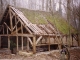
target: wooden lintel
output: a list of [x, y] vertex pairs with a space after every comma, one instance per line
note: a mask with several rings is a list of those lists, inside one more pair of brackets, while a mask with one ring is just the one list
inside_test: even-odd
[[[11, 30], [8, 25], [4, 22], [4, 23], [9, 30], [11, 31]], [[4, 28], [4, 27], [3, 26], [3, 28]]]
[[30, 38], [28, 36], [27, 38], [32, 46], [33, 46], [33, 44]]
[[37, 39], [36, 44], [37, 46], [38, 42], [42, 39], [42, 36], [41, 36]]

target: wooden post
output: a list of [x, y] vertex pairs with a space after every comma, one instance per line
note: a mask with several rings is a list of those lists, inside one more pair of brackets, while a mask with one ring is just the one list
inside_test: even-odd
[[29, 40], [27, 39], [26, 38], [27, 42], [27, 51], [29, 51]]
[[49, 45], [49, 52], [50, 50], [50, 36], [48, 37]]
[[22, 51], [23, 49], [23, 35], [21, 38], [22, 46]]
[[1, 47], [1, 35], [0, 37], [0, 49]]
[[12, 33], [13, 29], [12, 18], [11, 12], [11, 8], [9, 8], [10, 17], [10, 21], [11, 31]]
[[17, 39], [17, 52], [18, 50], [18, 36], [16, 37]]
[[10, 37], [8, 35], [8, 49], [10, 49]]
[[36, 37], [34, 35], [33, 40], [33, 53], [36, 53]]
[[[22, 46], [22, 51], [23, 49], [23, 36], [21, 36]], [[21, 23], [21, 32], [23, 35], [23, 27]]]

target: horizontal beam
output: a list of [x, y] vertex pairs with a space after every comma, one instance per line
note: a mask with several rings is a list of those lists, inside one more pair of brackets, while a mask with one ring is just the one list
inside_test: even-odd
[[33, 35], [27, 34], [0, 34], [0, 36], [20, 36], [29, 37], [33, 37]]

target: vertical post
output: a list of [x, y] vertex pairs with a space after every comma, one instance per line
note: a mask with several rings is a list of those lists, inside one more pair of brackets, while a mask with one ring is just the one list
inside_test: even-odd
[[33, 53], [36, 53], [36, 37], [34, 35], [33, 40]]
[[49, 43], [49, 52], [50, 50], [50, 36], [48, 37]]
[[58, 40], [58, 46], [60, 50], [61, 48], [61, 40], [59, 35]]
[[29, 40], [27, 38], [27, 51], [29, 51]]
[[[23, 49], [23, 36], [21, 36], [22, 46], [22, 51]], [[23, 27], [21, 23], [21, 32], [23, 35]]]
[[8, 35], [8, 49], [10, 49], [10, 37]]
[[0, 49], [1, 47], [1, 35], [0, 37]]
[[11, 12], [11, 8], [9, 7], [10, 18], [10, 22], [11, 32], [13, 31], [13, 27], [12, 20]]
[[18, 36], [16, 37], [17, 39], [17, 52], [18, 50]]
[[21, 38], [22, 46], [22, 51], [23, 49], [23, 35]]

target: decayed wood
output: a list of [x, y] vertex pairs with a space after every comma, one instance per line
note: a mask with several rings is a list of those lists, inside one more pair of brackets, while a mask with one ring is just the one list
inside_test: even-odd
[[34, 35], [33, 40], [33, 53], [36, 53], [36, 37]]
[[23, 51], [23, 35], [21, 38], [22, 48]]
[[10, 49], [10, 37], [8, 35], [8, 49]]
[[[4, 22], [4, 23], [9, 30], [11, 31], [11, 30], [8, 25]], [[4, 27], [3, 28], [4, 30]]]
[[41, 36], [37, 39], [36, 44], [37, 45], [42, 38], [42, 36]]

